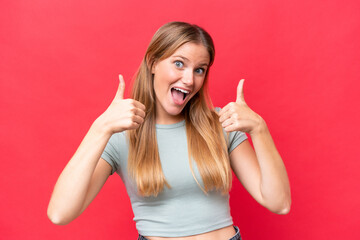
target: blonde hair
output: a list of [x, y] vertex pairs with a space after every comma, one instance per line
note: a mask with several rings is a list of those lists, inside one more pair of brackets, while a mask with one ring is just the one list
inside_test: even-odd
[[[171, 22], [162, 26], [154, 35], [149, 45], [143, 60], [137, 72], [133, 86], [131, 97], [132, 98], [144, 104], [146, 108], [146, 114], [144, 123], [137, 129], [128, 132], [129, 140], [129, 147], [128, 170], [131, 177], [135, 180], [139, 194], [146, 196], [157, 196], [163, 189], [165, 184], [168, 188], [172, 187], [167, 183], [162, 169], [157, 145], [155, 124], [156, 102], [155, 94], [153, 86], [153, 77], [151, 73], [152, 66], [156, 61], [165, 59], [169, 57], [181, 46], [189, 42], [201, 44], [207, 49], [210, 57], [209, 67], [213, 63], [215, 52], [213, 42], [209, 34], [204, 30], [197, 26], [182, 22]], [[219, 190], [223, 193], [227, 193], [231, 189], [232, 175], [227, 150], [227, 146], [218, 117], [214, 110], [209, 96], [207, 90], [208, 70], [203, 85], [196, 95], [189, 101], [183, 110], [185, 120], [189, 155], [189, 162], [193, 176], [199, 186], [205, 193], [214, 189]], [[197, 165], [204, 184], [204, 189], [199, 183], [194, 174], [192, 164], [192, 158]]]

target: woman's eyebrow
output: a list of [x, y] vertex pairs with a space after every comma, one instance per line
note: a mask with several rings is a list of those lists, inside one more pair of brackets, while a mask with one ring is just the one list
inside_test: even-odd
[[176, 55], [172, 57], [179, 57], [185, 60], [185, 61], [189, 61], [189, 59], [183, 56], [179, 55]]
[[198, 65], [200, 66], [204, 66], [208, 67], [208, 64], [206, 63], [202, 63]]

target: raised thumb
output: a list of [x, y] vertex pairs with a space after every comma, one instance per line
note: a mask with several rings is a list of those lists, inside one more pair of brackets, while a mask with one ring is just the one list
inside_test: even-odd
[[125, 82], [122, 75], [120, 73], [119, 78], [119, 84], [118, 89], [116, 93], [115, 98], [119, 99], [123, 99], [124, 95], [125, 87]]
[[237, 96], [236, 101], [237, 103], [241, 102], [245, 102], [244, 97], [243, 88], [244, 80], [246, 79], [241, 79], [238, 84], [237, 89]]

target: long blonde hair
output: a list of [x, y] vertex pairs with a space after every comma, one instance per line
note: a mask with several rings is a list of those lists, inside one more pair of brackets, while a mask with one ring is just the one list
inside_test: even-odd
[[[184, 44], [189, 42], [202, 44], [208, 51], [210, 58], [209, 67], [213, 64], [215, 52], [213, 42], [209, 34], [204, 30], [197, 26], [182, 22], [171, 22], [162, 26], [154, 35], [149, 45], [143, 60], [136, 75], [131, 95], [132, 98], [144, 104], [146, 108], [146, 115], [144, 123], [137, 129], [128, 132], [129, 140], [129, 147], [128, 170], [131, 177], [135, 180], [139, 194], [146, 196], [157, 196], [163, 189], [165, 184], [169, 189], [171, 187], [166, 180], [162, 169], [157, 145], [155, 123], [156, 115], [156, 99], [153, 84], [153, 77], [151, 73], [152, 66], [156, 61], [165, 59], [169, 57], [180, 47]], [[204, 84], [198, 92], [187, 104], [183, 110], [185, 120], [189, 155], [189, 162], [194, 178], [200, 187], [205, 193], [214, 189], [219, 190], [223, 193], [227, 193], [231, 189], [232, 176], [227, 149], [226, 141], [224, 137], [222, 128], [219, 122], [218, 117], [213, 108], [207, 89], [208, 70], [205, 77]], [[193, 158], [198, 168], [204, 184], [204, 189], [199, 183], [194, 174], [192, 164]]]

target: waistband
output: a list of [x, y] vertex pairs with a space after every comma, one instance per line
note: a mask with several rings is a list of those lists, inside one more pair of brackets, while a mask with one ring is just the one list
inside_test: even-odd
[[[237, 226], [233, 226], [236, 232], [234, 236], [229, 239], [230, 240], [242, 240], [240, 232], [238, 227]], [[136, 240], [150, 240], [148, 239], [143, 236], [139, 234], [138, 239]]]

